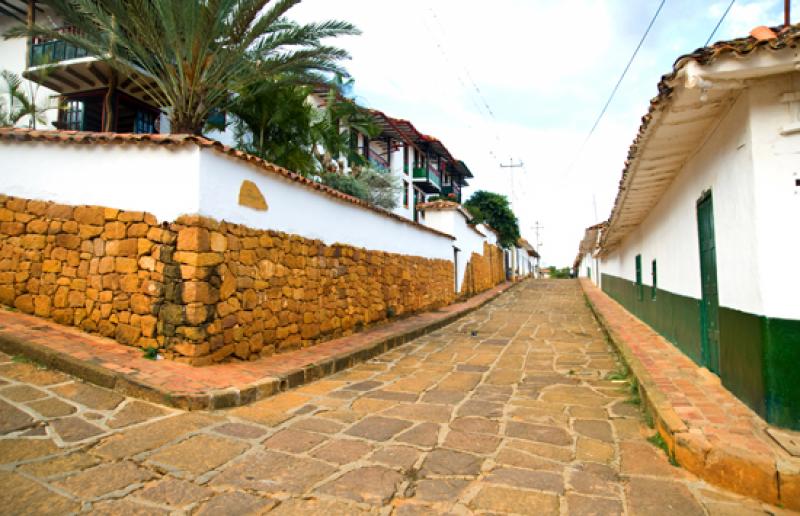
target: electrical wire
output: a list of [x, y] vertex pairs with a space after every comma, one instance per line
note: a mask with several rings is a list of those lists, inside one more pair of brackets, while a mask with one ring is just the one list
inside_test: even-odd
[[643, 44], [650, 32], [662, 10], [667, 0], [661, 0], [660, 4], [630, 58], [601, 111], [568, 168], [565, 175], [568, 175], [571, 170], [580, 157], [588, 142], [606, 113], [618, 90]]
[[731, 0], [730, 3], [717, 24], [708, 38], [704, 46], [707, 47], [725, 19], [733, 6], [736, 0]]
[[[442, 55], [444, 60], [452, 70], [456, 78], [469, 98], [479, 115], [484, 118], [490, 131], [498, 146], [503, 146], [503, 141], [497, 130], [498, 121], [488, 101], [480, 89], [466, 65], [460, 62], [460, 66], [463, 70], [464, 78], [455, 63], [446, 50], [443, 42], [438, 36], [437, 32], [430, 27], [425, 23], [426, 27], [430, 32], [435, 45]], [[441, 33], [445, 34], [445, 27], [431, 5], [427, 6], [432, 18], [439, 27]], [[501, 160], [496, 152], [490, 148], [487, 153], [500, 165]], [[469, 81], [471, 88], [466, 84]], [[476, 98], [481, 101], [476, 103]]]

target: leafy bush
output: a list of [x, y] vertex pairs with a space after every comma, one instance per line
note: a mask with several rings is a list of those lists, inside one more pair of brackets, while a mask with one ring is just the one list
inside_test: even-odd
[[328, 173], [321, 176], [321, 182], [324, 184], [341, 192], [363, 200], [368, 200], [369, 193], [367, 187], [363, 182], [352, 176], [335, 173]]
[[335, 173], [327, 173], [320, 176], [320, 181], [324, 184], [342, 192], [368, 202], [374, 205], [390, 210], [397, 207], [401, 187], [399, 178], [392, 173], [379, 171], [369, 167], [354, 170], [350, 175]]

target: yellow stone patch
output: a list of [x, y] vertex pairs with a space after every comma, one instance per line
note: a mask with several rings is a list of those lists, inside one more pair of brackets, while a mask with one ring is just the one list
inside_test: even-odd
[[268, 206], [266, 200], [256, 184], [248, 180], [244, 180], [240, 188], [239, 197], [238, 201], [239, 205], [245, 206], [260, 211], [268, 211]]

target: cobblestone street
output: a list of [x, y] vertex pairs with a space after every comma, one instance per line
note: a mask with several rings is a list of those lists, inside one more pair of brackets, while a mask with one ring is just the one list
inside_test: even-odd
[[526, 281], [465, 318], [352, 369], [244, 407], [214, 412], [181, 412], [130, 398], [0, 354], [0, 506], [5, 514], [63, 514], [73, 512], [128, 514], [188, 513], [195, 514], [349, 514], [512, 513], [535, 514], [761, 514], [781, 511], [714, 488], [671, 465], [663, 452], [646, 439], [651, 433], [619, 372], [620, 365], [588, 308], [576, 280]]

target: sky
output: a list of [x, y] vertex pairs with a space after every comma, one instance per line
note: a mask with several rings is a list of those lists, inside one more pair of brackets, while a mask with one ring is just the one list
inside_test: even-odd
[[[354, 95], [359, 103], [411, 121], [422, 132], [440, 138], [455, 157], [464, 161], [475, 175], [465, 195], [482, 188], [509, 196], [524, 237], [537, 246], [535, 224], [540, 226], [538, 243], [543, 265], [571, 266], [585, 228], [609, 217], [627, 153], [662, 75], [668, 73], [677, 57], [704, 46], [731, 0], [667, 0], [607, 112], [588, 142], [586, 137], [658, 7], [661, 0], [495, 0], [488, 2], [457, 0], [305, 0], [290, 12], [292, 17], [303, 22], [339, 19], [354, 23], [363, 34], [335, 40], [353, 56], [345, 65], [355, 81]], [[714, 37], [714, 41], [745, 36], [758, 25], [779, 26], [783, 20], [783, 0], [737, 0]], [[800, 20], [800, 0], [792, 0], [793, 20]], [[512, 162], [523, 167], [502, 168]]]

